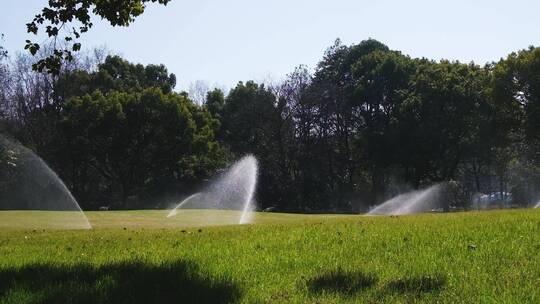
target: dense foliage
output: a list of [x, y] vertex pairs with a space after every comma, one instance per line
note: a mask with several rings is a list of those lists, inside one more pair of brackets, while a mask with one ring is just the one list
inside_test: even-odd
[[298, 67], [279, 84], [240, 82], [227, 93], [217, 89], [208, 92], [203, 105], [192, 101], [186, 92], [174, 92], [176, 78], [162, 65], [140, 65], [130, 63], [117, 56], [93, 56], [93, 61], [78, 59], [64, 68], [58, 77], [32, 71], [29, 57], [21, 56], [0, 62], [0, 94], [3, 128], [46, 159], [60, 175], [85, 209], [111, 204], [118, 208], [157, 207], [164, 195], [191, 192], [230, 161], [250, 152], [259, 158], [261, 165], [257, 199], [260, 208], [275, 206], [279, 210], [314, 211], [318, 210], [351, 211], [363, 210], [404, 189], [415, 189], [439, 182], [451, 181], [460, 195], [451, 205], [467, 207], [477, 193], [512, 192], [515, 204], [530, 205], [540, 196], [540, 49], [532, 47], [512, 54], [496, 63], [481, 66], [453, 61], [412, 58], [371, 39], [348, 47], [337, 41], [327, 51], [312, 74], [305, 66]]

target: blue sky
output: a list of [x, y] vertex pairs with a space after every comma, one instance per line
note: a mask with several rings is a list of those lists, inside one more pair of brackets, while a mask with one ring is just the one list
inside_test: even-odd
[[[325, 50], [338, 36], [347, 45], [371, 37], [412, 56], [436, 59], [446, 58], [481, 63], [497, 60], [510, 52], [533, 45], [540, 46], [540, 0], [491, 1], [479, 0], [430, 1], [426, 0], [379, 0], [375, 1], [353, 0], [265, 0], [173, 0], [168, 6], [149, 5], [145, 13], [128, 28], [114, 28], [96, 19], [94, 28], [82, 39], [83, 47], [104, 46], [133, 62], [165, 64], [178, 78], [178, 89], [186, 89], [195, 80], [204, 80], [211, 85], [215, 83], [229, 87], [234, 86], [238, 81], [252, 79], [258, 80], [271, 79], [278, 80], [301, 63], [313, 68], [321, 58]], [[22, 49], [27, 38], [25, 24], [46, 4], [47, 0], [2, 0], [0, 15], [0, 32], [5, 34], [4, 44], [12, 54]]]

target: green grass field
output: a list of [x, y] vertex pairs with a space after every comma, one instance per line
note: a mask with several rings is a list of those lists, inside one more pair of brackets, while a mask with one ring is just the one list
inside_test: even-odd
[[[232, 225], [239, 214], [231, 211], [188, 211], [168, 220], [164, 211], [87, 212], [93, 230], [65, 230], [73, 214], [58, 212], [28, 212], [16, 211], [0, 212], [0, 303], [540, 303], [540, 210], [497, 211], [388, 217], [377, 217], [342, 215], [304, 215], [257, 213], [251, 225]], [[202, 226], [204, 219], [221, 226]]]

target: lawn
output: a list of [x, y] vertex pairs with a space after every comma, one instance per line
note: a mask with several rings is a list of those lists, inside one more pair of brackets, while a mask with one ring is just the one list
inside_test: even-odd
[[[165, 218], [167, 211], [87, 212], [93, 230], [67, 230], [60, 224], [73, 216], [66, 213], [8, 211], [0, 213], [0, 303], [438, 303], [540, 303], [540, 210], [514, 210], [384, 217], [340, 215], [304, 215], [257, 213], [251, 225], [228, 225], [236, 221], [238, 214], [232, 211], [186, 211], [173, 218]], [[224, 226], [203, 226], [204, 222]]]

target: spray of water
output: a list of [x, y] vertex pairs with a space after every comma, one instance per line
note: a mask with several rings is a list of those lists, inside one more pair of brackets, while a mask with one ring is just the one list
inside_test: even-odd
[[178, 209], [182, 209], [182, 207], [188, 203], [189, 203], [202, 196], [202, 194], [200, 193], [196, 193], [192, 195], [191, 195], [182, 201], [172, 210], [171, 210], [167, 216], [167, 218], [174, 216], [178, 214]]
[[388, 200], [371, 210], [367, 215], [400, 215], [417, 213], [429, 211], [433, 208], [436, 207], [440, 196], [441, 187], [440, 183], [425, 189], [414, 191], [398, 195]]
[[254, 195], [257, 183], [258, 169], [258, 163], [255, 157], [251, 155], [247, 155], [234, 164], [221, 176], [203, 191], [193, 194], [179, 203], [174, 209], [170, 211], [167, 217], [171, 217], [177, 215], [180, 209], [188, 208], [205, 209], [225, 209], [240, 210], [241, 212], [237, 224], [245, 224], [250, 222], [253, 209], [254, 209]]
[[[39, 210], [63, 212], [60, 217], [51, 216], [51, 219], [57, 218], [61, 218], [63, 222], [57, 225], [66, 228], [91, 229], [91, 225], [76, 200], [66, 186], [53, 170], [39, 157], [29, 149], [19, 144], [0, 135], [0, 145], [4, 151], [11, 155], [10, 165], [13, 172], [12, 175], [0, 194], [0, 210]], [[51, 226], [55, 226], [53, 222]]]
[[540, 201], [533, 207], [536, 208], [540, 208]]

